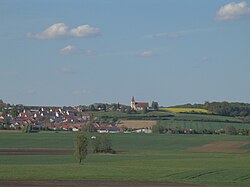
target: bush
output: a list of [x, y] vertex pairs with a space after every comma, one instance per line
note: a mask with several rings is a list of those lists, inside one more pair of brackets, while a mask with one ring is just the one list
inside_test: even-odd
[[105, 153], [115, 153], [115, 152], [112, 148], [112, 140], [110, 136], [108, 135], [100, 135], [98, 136], [93, 138], [92, 140], [92, 144], [93, 152], [96, 153], [100, 153], [98, 152]]
[[158, 124], [154, 125], [152, 128], [152, 132], [154, 133], [158, 133], [163, 134], [165, 130], [163, 126]]
[[236, 135], [237, 133], [237, 131], [235, 127], [233, 126], [229, 126], [225, 128], [225, 134], [232, 135]]

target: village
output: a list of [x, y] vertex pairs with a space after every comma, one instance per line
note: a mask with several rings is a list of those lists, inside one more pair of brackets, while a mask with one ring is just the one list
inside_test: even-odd
[[[13, 106], [0, 101], [0, 108], [2, 109], [0, 113], [0, 130], [22, 130], [29, 126], [30, 131], [40, 131], [44, 130], [53, 131], [76, 131], [83, 130], [91, 132], [108, 133], [117, 133], [121, 132], [128, 133], [134, 132], [139, 133], [152, 133], [152, 124], [148, 125], [147, 127], [143, 126], [139, 128], [133, 127], [129, 123], [127, 127], [126, 122], [117, 120], [105, 121], [101, 120], [97, 117], [92, 116], [92, 111], [99, 112], [103, 112], [114, 111], [119, 112], [128, 113], [146, 110], [150, 110], [149, 103], [143, 102], [136, 102], [133, 96], [131, 100], [130, 106], [123, 105], [119, 104], [110, 104], [96, 103], [92, 105], [86, 106], [81, 105], [73, 107], [41, 107], [33, 106], [27, 107], [20, 105]], [[138, 123], [143, 123], [143, 121], [138, 121]]]

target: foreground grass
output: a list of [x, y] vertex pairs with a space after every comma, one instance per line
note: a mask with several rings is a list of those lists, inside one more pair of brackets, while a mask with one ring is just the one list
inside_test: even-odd
[[[189, 153], [184, 150], [190, 147], [198, 146], [217, 141], [250, 141], [249, 137], [237, 136], [216, 136], [212, 135], [208, 136], [200, 135], [175, 135], [171, 136], [163, 135], [125, 134], [112, 134], [114, 148], [122, 152], [113, 155], [109, 154], [89, 154], [83, 165], [79, 165], [73, 155], [40, 155], [18, 156], [0, 156], [0, 179], [25, 179], [29, 180], [56, 179], [97, 179], [120, 180], [162, 181], [215, 185], [230, 186], [250, 186], [250, 173], [249, 164], [250, 166], [249, 152], [244, 154], [234, 153]], [[73, 133], [48, 133], [28, 134], [2, 133], [0, 136], [0, 147], [10, 148], [21, 147], [66, 148], [73, 148]], [[243, 148], [248, 149], [249, 145]]]

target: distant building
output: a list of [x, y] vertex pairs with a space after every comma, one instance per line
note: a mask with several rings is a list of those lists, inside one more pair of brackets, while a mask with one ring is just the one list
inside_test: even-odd
[[136, 102], [134, 96], [133, 96], [131, 100], [131, 109], [134, 110], [143, 110], [144, 108], [148, 109], [149, 107], [149, 103], [145, 102]]

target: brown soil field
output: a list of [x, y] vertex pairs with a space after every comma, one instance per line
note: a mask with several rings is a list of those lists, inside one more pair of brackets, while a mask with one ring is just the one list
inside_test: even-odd
[[1, 148], [0, 151], [0, 155], [7, 155], [11, 156], [20, 155], [68, 155], [73, 154], [73, 150], [71, 149], [56, 149], [38, 148]]
[[92, 187], [135, 187], [133, 186], [142, 187], [203, 187], [199, 185], [183, 184], [177, 183], [153, 182], [149, 182], [129, 181], [120, 181], [100, 180], [51, 180], [33, 181], [29, 181], [9, 180], [0, 180], [0, 186], [23, 187], [45, 187], [50, 186], [71, 187], [81, 186]]
[[4, 133], [15, 132], [19, 133], [23, 131], [20, 130], [0, 130], [0, 133]]
[[152, 128], [152, 126], [156, 125], [156, 121], [150, 120], [121, 120], [118, 125], [118, 127], [124, 127], [122, 126], [133, 129], [148, 128]]
[[246, 145], [250, 143], [249, 141], [219, 141], [209, 144], [203, 145], [199, 147], [195, 147], [189, 148], [186, 150], [189, 152], [210, 152], [233, 153], [244, 153], [250, 151], [246, 149], [240, 149], [241, 147]]

